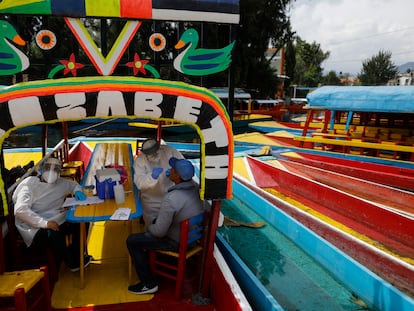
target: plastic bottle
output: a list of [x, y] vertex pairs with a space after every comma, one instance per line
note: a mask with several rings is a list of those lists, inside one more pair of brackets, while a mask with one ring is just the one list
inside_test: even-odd
[[114, 193], [116, 204], [121, 204], [125, 202], [125, 195], [123, 185], [118, 182], [120, 181], [117, 181], [117, 183], [114, 187]]

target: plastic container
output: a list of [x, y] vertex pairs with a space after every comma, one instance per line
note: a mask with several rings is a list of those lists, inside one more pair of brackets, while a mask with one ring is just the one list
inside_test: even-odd
[[121, 204], [125, 202], [125, 194], [124, 190], [123, 185], [118, 182], [117, 183], [113, 188], [116, 204]]
[[120, 181], [120, 175], [116, 169], [112, 168], [104, 168], [106, 169], [97, 170], [96, 173], [95, 177], [96, 181], [96, 191], [100, 199], [104, 199], [105, 200], [114, 198], [114, 187], [116, 183]]

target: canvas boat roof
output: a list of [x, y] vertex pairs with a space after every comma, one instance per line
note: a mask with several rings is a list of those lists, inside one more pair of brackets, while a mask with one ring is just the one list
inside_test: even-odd
[[414, 86], [327, 86], [323, 86], [308, 94], [307, 99], [308, 103], [307, 108], [315, 110], [355, 111], [356, 112], [376, 112], [399, 113], [414, 113]]

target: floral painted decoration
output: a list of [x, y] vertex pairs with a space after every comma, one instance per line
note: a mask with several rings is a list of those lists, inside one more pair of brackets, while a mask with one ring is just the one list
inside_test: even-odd
[[125, 65], [128, 67], [133, 68], [133, 72], [135, 76], [140, 72], [144, 75], [146, 75], [146, 69], [143, 67], [150, 61], [148, 60], [141, 60], [137, 52], [134, 55], [134, 61], [129, 62]]
[[74, 53], [72, 53], [69, 58], [69, 60], [62, 60], [58, 61], [63, 65], [59, 65], [50, 71], [48, 78], [54, 78], [54, 76], [58, 71], [63, 70], [64, 70], [63, 75], [67, 75], [70, 71], [73, 76], [77, 76], [77, 69], [83, 68], [85, 66], [84, 65], [80, 63], [76, 63], [75, 57]]
[[149, 45], [152, 50], [156, 52], [159, 52], [165, 49], [166, 45], [166, 38], [160, 33], [155, 33], [151, 35], [149, 39]]
[[44, 30], [39, 31], [36, 35], [35, 40], [36, 38], [36, 43], [41, 49], [45, 50], [49, 50], [56, 46], [57, 40], [55, 35], [52, 31], [44, 29]]
[[67, 75], [70, 71], [74, 77], [75, 76], [77, 75], [77, 69], [83, 68], [84, 66], [84, 65], [80, 63], [76, 63], [74, 53], [72, 53], [69, 58], [69, 60], [60, 60], [59, 62], [65, 66], [64, 73], [62, 74]]

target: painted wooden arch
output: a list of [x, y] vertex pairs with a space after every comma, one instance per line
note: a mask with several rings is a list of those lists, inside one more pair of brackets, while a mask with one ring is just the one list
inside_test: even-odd
[[[105, 118], [124, 117], [133, 119], [139, 117], [157, 120], [172, 120], [191, 125], [196, 129], [201, 140], [200, 145], [201, 162], [200, 169], [200, 194], [203, 199], [222, 199], [231, 197], [233, 144], [231, 124], [223, 104], [212, 92], [206, 89], [179, 82], [154, 79], [129, 77], [83, 77], [81, 78], [72, 78], [45, 80], [17, 84], [0, 90], [0, 144], [12, 131], [18, 128], [38, 124], [80, 120], [87, 118]], [[4, 204], [6, 199], [3, 184], [1, 188]]]
[[4, 0], [0, 2], [0, 13], [7, 14], [55, 15], [77, 17], [113, 17], [137, 19], [168, 20], [201, 21], [208, 22], [237, 24], [239, 21], [239, 0], [188, 0], [184, 1], [180, 0], [65, 0]]

